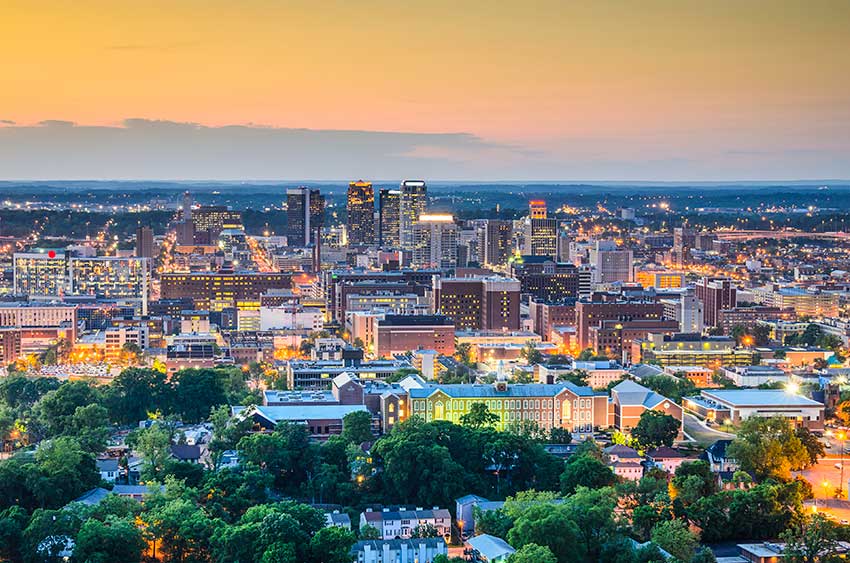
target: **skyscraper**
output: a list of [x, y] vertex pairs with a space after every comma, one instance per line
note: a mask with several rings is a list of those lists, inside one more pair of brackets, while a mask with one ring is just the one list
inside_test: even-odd
[[596, 241], [596, 246], [591, 252], [591, 261], [595, 269], [595, 275], [594, 282], [599, 283], [630, 282], [634, 281], [633, 268], [633, 254], [631, 250], [618, 248], [614, 241]]
[[291, 188], [287, 190], [287, 217], [288, 221], [287, 232], [289, 246], [299, 247], [308, 246], [314, 241], [317, 230], [322, 228], [324, 213], [324, 198], [318, 190], [312, 190], [303, 187]]
[[413, 226], [413, 235], [414, 245], [412, 251], [412, 266], [419, 268], [452, 268], [457, 266], [458, 250], [458, 228], [450, 214], [422, 214]]
[[152, 229], [148, 226], [140, 226], [136, 228], [135, 254], [137, 257], [150, 258], [154, 258], [154, 242]]
[[507, 220], [489, 219], [484, 229], [484, 238], [482, 251], [484, 264], [487, 266], [505, 266], [512, 253], [513, 226], [511, 221]]
[[401, 193], [400, 202], [400, 218], [399, 222], [400, 234], [400, 245], [403, 250], [412, 250], [414, 245], [413, 232], [413, 224], [419, 220], [419, 216], [425, 211], [427, 199], [427, 188], [425, 182], [420, 180], [406, 180], [401, 183], [400, 188]]
[[547, 219], [547, 208], [545, 200], [530, 200], [529, 203], [529, 215], [531, 219]]
[[347, 216], [348, 238], [349, 244], [356, 245], [363, 244], [368, 245], [374, 243], [375, 234], [374, 221], [374, 191], [371, 183], [361, 180], [349, 184], [347, 195]]
[[398, 248], [400, 245], [400, 204], [402, 191], [398, 190], [382, 189], [380, 192], [380, 204], [379, 229], [380, 243], [383, 247], [390, 248]]

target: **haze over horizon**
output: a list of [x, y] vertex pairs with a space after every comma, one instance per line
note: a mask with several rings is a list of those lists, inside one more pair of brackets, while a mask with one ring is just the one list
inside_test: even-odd
[[12, 0], [0, 22], [0, 179], [258, 180], [421, 177], [457, 181], [734, 181], [850, 178], [850, 4], [836, 0], [821, 1], [681, 3], [653, 0], [632, 6], [603, 1], [585, 5], [543, 1], [531, 7], [517, 2], [409, 5], [380, 0], [364, 4], [333, 2], [319, 12], [313, 3], [248, 0], [239, 4], [193, 0], [126, 5], [103, 1], [33, 3]]

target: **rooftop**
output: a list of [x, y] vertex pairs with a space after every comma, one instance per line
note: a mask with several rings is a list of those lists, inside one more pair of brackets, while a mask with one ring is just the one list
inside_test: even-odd
[[734, 390], [702, 390], [702, 396], [734, 407], [749, 406], [766, 406], [799, 407], [824, 407], [822, 403], [805, 397], [787, 392], [783, 390], [739, 389]]

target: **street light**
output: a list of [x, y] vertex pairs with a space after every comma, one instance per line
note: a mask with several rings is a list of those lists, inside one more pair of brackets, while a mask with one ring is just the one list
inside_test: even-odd
[[827, 507], [828, 492], [829, 488], [830, 485], [828, 481], [824, 480], [822, 484], [822, 485], [824, 489], [824, 507]]

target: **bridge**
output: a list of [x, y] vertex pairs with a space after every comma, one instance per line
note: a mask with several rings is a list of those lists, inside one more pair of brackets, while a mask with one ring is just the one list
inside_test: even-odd
[[718, 231], [714, 233], [715, 237], [719, 240], [734, 241], [741, 241], [761, 239], [778, 239], [811, 238], [816, 239], [845, 241], [850, 240], [850, 233], [842, 232], [809, 232], [789, 230], [736, 230], [734, 231]]

